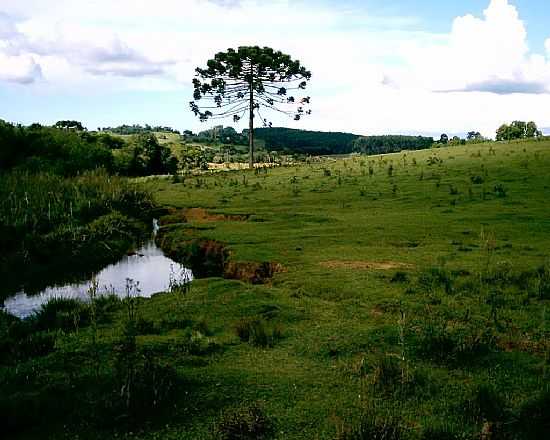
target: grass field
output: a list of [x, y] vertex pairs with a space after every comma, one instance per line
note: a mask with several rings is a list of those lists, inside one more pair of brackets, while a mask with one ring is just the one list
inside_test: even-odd
[[[174, 184], [171, 179], [149, 179], [146, 184], [160, 204], [172, 210], [163, 220], [159, 240], [170, 254], [224, 259], [225, 275], [195, 280], [186, 295], [174, 291], [139, 301], [138, 316], [147, 324], [137, 337], [137, 346], [155, 352], [163, 362], [174, 368], [181, 383], [170, 404], [145, 423], [117, 436], [148, 439], [268, 438], [287, 439], [415, 439], [542, 438], [548, 431], [550, 327], [547, 310], [550, 299], [550, 207], [547, 200], [550, 183], [550, 141], [495, 144], [491, 143], [370, 157], [361, 156], [265, 170], [205, 174]], [[57, 337], [57, 350], [40, 362], [52, 378], [69, 371], [71, 366], [60, 367], [59, 359], [77, 354], [84, 360], [91, 348], [91, 329]], [[105, 357], [102, 374], [110, 374], [109, 348], [119, 337], [126, 312], [120, 308], [98, 330]], [[77, 430], [85, 439], [90, 425], [77, 429], [61, 421], [50, 429], [61, 437]], [[91, 374], [91, 362], [83, 360], [81, 375]], [[204, 249], [181, 253], [193, 241]], [[248, 436], [230, 436], [240, 429], [252, 433]], [[230, 278], [253, 278], [259, 285]], [[102, 439], [116, 435], [107, 427]], [[258, 263], [270, 263], [263, 273]]]

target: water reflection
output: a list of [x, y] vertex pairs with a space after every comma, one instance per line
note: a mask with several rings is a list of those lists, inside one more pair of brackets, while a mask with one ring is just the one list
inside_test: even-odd
[[[162, 251], [151, 241], [141, 248], [135, 254], [123, 257], [119, 262], [106, 267], [95, 276], [99, 286], [99, 294], [114, 293], [119, 296], [125, 296], [127, 278], [139, 282], [140, 296], [149, 297], [155, 293], [169, 290], [171, 280], [179, 282], [192, 280], [192, 272], [164, 255]], [[36, 295], [27, 295], [23, 290], [5, 300], [4, 305], [6, 311], [18, 317], [28, 317], [44, 303], [53, 297], [74, 298], [87, 300], [87, 294], [91, 281], [82, 283], [48, 287]]]

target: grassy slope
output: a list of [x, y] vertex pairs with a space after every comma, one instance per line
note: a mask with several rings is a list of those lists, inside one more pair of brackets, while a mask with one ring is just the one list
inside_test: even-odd
[[[376, 353], [398, 353], [398, 314], [400, 300], [407, 315], [407, 329], [425, 325], [430, 313], [465, 314], [468, 309], [480, 327], [490, 325], [490, 310], [485, 298], [463, 292], [455, 295], [438, 294], [441, 304], [431, 307], [424, 291], [404, 295], [407, 285], [389, 282], [394, 271], [327, 269], [319, 263], [330, 261], [395, 262], [410, 264], [412, 274], [435, 265], [477, 273], [486, 260], [480, 233], [494, 235], [496, 247], [490, 266], [508, 262], [517, 270], [531, 269], [543, 263], [550, 244], [550, 209], [547, 202], [550, 166], [550, 142], [480, 145], [348, 160], [276, 170], [257, 176], [246, 172], [247, 186], [243, 186], [243, 174], [229, 174], [206, 178], [206, 186], [199, 188], [161, 182], [151, 184], [162, 204], [175, 207], [206, 207], [216, 212], [252, 214], [257, 221], [212, 223], [213, 228], [201, 231], [201, 235], [227, 243], [234, 261], [273, 261], [283, 264], [288, 271], [276, 275], [271, 286], [254, 287], [233, 281], [198, 280], [185, 304], [186, 314], [204, 317], [215, 330], [215, 339], [235, 342], [230, 326], [241, 317], [256, 315], [268, 304], [281, 308], [276, 321], [284, 326], [284, 338], [274, 349], [262, 350], [243, 344], [227, 345], [223, 353], [202, 368], [189, 368], [185, 374], [207, 384], [207, 394], [218, 400], [264, 399], [284, 438], [331, 438], [336, 420], [356, 411], [375, 395], [353, 371], [364, 355], [369, 359]], [[475, 383], [494, 383], [507, 397], [510, 408], [543, 386], [538, 366], [542, 360], [527, 348], [512, 348], [466, 366], [442, 365], [411, 355], [411, 367], [426, 372], [428, 385], [420, 392], [403, 400], [397, 410], [414, 429], [443, 421], [463, 426], [456, 409]], [[517, 292], [507, 297], [500, 316], [510, 324], [498, 336], [500, 341], [513, 341], [516, 346], [529, 347], [529, 341], [543, 339], [543, 301], [527, 301]], [[190, 421], [194, 434], [206, 431], [217, 410], [210, 409], [204, 416]], [[170, 307], [171, 297], [157, 297], [149, 309], [162, 316]], [[500, 183], [506, 189], [506, 197], [497, 197], [493, 188]], [[384, 405], [399, 406], [399, 399], [382, 399]], [[479, 424], [465, 423], [464, 429], [479, 432]], [[471, 176], [483, 176], [484, 184], [472, 184]], [[444, 162], [428, 166], [429, 158], [435, 156]], [[373, 163], [374, 175], [369, 177], [369, 162]], [[331, 177], [325, 176], [323, 168], [331, 169]], [[394, 169], [392, 178], [387, 171], [390, 163]]]
[[[367, 403], [376, 404], [379, 415], [401, 414], [413, 437], [419, 437], [424, 427], [450, 423], [456, 431], [480, 433], [482, 421], [465, 418], [463, 407], [478, 383], [494, 384], [511, 410], [545, 386], [541, 367], [547, 349], [542, 311], [549, 302], [527, 297], [524, 292], [509, 291], [499, 314], [504, 326], [498, 333], [500, 349], [466, 363], [438, 362], [427, 359], [415, 350], [417, 332], [443, 316], [452, 323], [466, 320], [481, 331], [492, 324], [485, 294], [474, 294], [463, 288], [450, 295], [435, 287], [430, 293], [418, 288], [406, 293], [420, 272], [434, 266], [477, 273], [486, 260], [479, 232], [493, 233], [497, 243], [490, 266], [506, 261], [517, 271], [531, 269], [544, 262], [550, 243], [550, 208], [547, 202], [550, 166], [550, 142], [480, 145], [366, 158], [362, 157], [272, 170], [259, 176], [249, 172], [222, 173], [173, 185], [169, 179], [147, 182], [162, 204], [173, 207], [204, 207], [219, 213], [252, 214], [251, 220], [199, 223], [196, 234], [226, 242], [235, 261], [273, 261], [282, 264], [287, 271], [276, 274], [271, 284], [258, 286], [216, 278], [195, 281], [187, 298], [165, 293], [140, 302], [140, 315], [155, 322], [168, 317], [207, 322], [213, 334], [207, 339], [218, 348], [187, 356], [177, 349], [183, 330], [139, 337], [140, 345], [154, 347], [156, 352], [175, 367], [188, 384], [166, 419], [132, 436], [140, 438], [207, 439], [222, 409], [248, 401], [263, 401], [267, 413], [275, 422], [277, 439], [331, 439], [342, 421], [356, 416]], [[414, 391], [398, 394], [376, 391], [370, 385], [377, 355], [399, 353], [399, 308], [407, 313], [404, 326], [408, 368], [418, 374]], [[239, 341], [232, 328], [241, 317], [267, 316], [282, 328], [283, 338], [271, 349], [261, 349]], [[390, 282], [396, 270], [362, 270], [324, 267], [320, 262], [396, 262], [409, 264], [410, 283]], [[59, 350], [69, 354], [85, 352], [90, 336], [86, 330], [59, 342]], [[103, 344], [109, 345], [120, 331], [120, 321], [101, 327]], [[507, 197], [497, 197], [493, 189], [498, 184], [505, 186]], [[173, 226], [175, 234], [186, 234], [184, 224]], [[471, 176], [483, 176], [484, 184], [471, 184]], [[429, 157], [441, 158], [444, 162], [428, 166]], [[357, 374], [362, 364], [366, 365], [367, 375]], [[392, 178], [387, 174], [390, 163], [394, 169]], [[373, 165], [374, 175], [369, 177], [369, 163]], [[459, 194], [451, 194], [450, 187], [458, 189]]]

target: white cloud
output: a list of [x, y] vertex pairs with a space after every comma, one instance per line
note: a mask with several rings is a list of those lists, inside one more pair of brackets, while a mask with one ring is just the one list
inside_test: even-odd
[[[116, 0], [75, 1], [71, 0], [0, 0], [0, 70], [0, 79], [30, 84], [43, 76], [39, 87], [78, 94], [115, 91], [119, 89], [188, 91], [195, 67], [202, 65], [217, 51], [245, 44], [268, 45], [284, 51], [301, 60], [313, 73], [311, 88], [313, 116], [298, 123], [275, 119], [277, 123], [318, 129], [349, 130], [361, 133], [464, 131], [475, 128], [490, 136], [501, 122], [513, 119], [534, 119], [541, 125], [550, 125], [547, 93], [550, 89], [550, 37], [546, 42], [547, 54], [531, 54], [527, 44], [527, 29], [511, 0], [487, 0], [488, 6], [481, 17], [470, 14], [449, 21], [450, 33], [421, 32], [415, 18], [375, 16], [368, 9], [345, 6], [337, 2], [331, 7], [284, 0]], [[182, 115], [188, 116], [183, 102]]]
[[27, 55], [15, 56], [11, 56], [0, 53], [0, 80], [22, 84], [30, 84], [38, 80], [42, 77], [42, 70], [39, 64], [38, 65], [32, 57]]

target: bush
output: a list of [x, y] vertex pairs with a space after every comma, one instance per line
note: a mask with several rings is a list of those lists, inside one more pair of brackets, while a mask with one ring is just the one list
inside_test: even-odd
[[345, 426], [337, 432], [336, 440], [400, 440], [405, 438], [405, 432], [401, 425], [401, 420], [395, 417], [391, 416], [385, 418], [375, 415], [371, 409], [361, 416], [360, 422], [353, 426]]
[[409, 281], [409, 277], [407, 273], [402, 271], [397, 271], [392, 277], [390, 280], [392, 283], [405, 283]]
[[55, 335], [48, 333], [39, 332], [39, 333], [32, 334], [20, 341], [15, 347], [15, 354], [18, 359], [23, 360], [44, 356], [54, 351], [55, 347]]
[[138, 417], [150, 418], [152, 411], [165, 407], [173, 401], [179, 381], [176, 370], [170, 365], [157, 359], [152, 353], [145, 351], [138, 351], [131, 344], [123, 343], [118, 347], [115, 364], [114, 385], [112, 400], [112, 406], [113, 416], [118, 417], [122, 413], [134, 419]]
[[256, 318], [242, 318], [235, 326], [235, 331], [237, 335], [242, 342], [247, 342], [253, 346], [264, 347], [264, 348], [273, 346], [277, 340], [281, 338], [281, 332], [279, 328], [268, 325], [264, 320]]
[[270, 438], [273, 432], [273, 425], [265, 413], [262, 407], [256, 404], [244, 405], [240, 407], [228, 410], [222, 413], [221, 417], [214, 429], [214, 437], [218, 440], [260, 440]]
[[90, 314], [89, 306], [78, 300], [69, 298], [52, 298], [47, 303], [43, 304], [39, 310], [34, 313], [30, 319], [36, 329], [41, 330], [58, 330], [70, 331], [75, 330], [80, 326], [84, 326], [89, 324]]
[[474, 176], [470, 176], [472, 177], [470, 179], [472, 183], [477, 185], [482, 184], [484, 183], [484, 179], [482, 176], [478, 175]]
[[135, 328], [136, 334], [141, 335], [148, 335], [161, 334], [161, 327], [151, 320], [146, 319], [140, 316], [136, 321]]
[[474, 387], [472, 394], [469, 396], [464, 404], [467, 414], [475, 420], [478, 421], [486, 420], [490, 422], [498, 422], [504, 420], [505, 410], [505, 404], [502, 398], [499, 394], [494, 386], [486, 384], [481, 384]]
[[440, 320], [434, 320], [420, 330], [420, 337], [418, 341], [417, 350], [420, 355], [429, 359], [442, 362], [457, 362], [461, 363], [471, 361], [477, 357], [486, 355], [496, 348], [496, 342], [495, 337], [491, 328], [485, 325], [476, 328], [474, 325], [450, 327], [446, 321]]
[[434, 267], [421, 272], [418, 278], [418, 282], [419, 286], [431, 292], [435, 291], [438, 288], [443, 288], [447, 294], [453, 293], [453, 279], [452, 275], [447, 270], [438, 267]]
[[374, 368], [372, 382], [376, 389], [387, 390], [391, 389], [400, 383], [402, 376], [402, 370], [399, 359], [395, 356], [387, 355], [382, 355], [376, 362]]
[[550, 388], [547, 388], [538, 394], [522, 403], [519, 409], [515, 425], [515, 429], [522, 434], [524, 439], [541, 439], [546, 437], [550, 431]]
[[457, 440], [460, 438], [459, 433], [461, 431], [449, 425], [438, 425], [434, 426], [430, 426], [424, 429], [421, 438], [423, 440]]
[[122, 302], [121, 298], [114, 294], [110, 294], [108, 295], [101, 295], [97, 296], [95, 300], [96, 316], [98, 321], [103, 322], [107, 321], [112, 313], [116, 312], [118, 310], [122, 307]]

